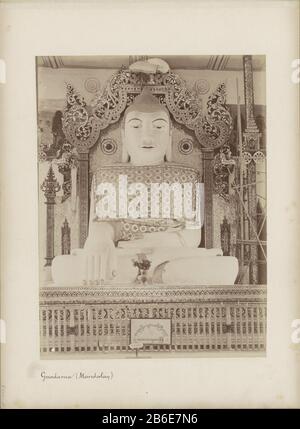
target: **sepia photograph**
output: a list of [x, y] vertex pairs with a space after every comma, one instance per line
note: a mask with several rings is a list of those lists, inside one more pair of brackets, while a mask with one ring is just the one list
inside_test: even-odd
[[300, 65], [299, 52], [299, 2], [295, 0], [207, 0], [82, 1], [71, 0], [15, 2], [0, 0], [0, 141], [1, 305], [0, 330], [1, 354], [1, 408], [36, 409], [94, 409], [97, 423], [114, 423], [141, 424], [137, 412], [131, 421], [125, 410], [140, 409], [145, 423], [171, 423], [173, 410], [181, 410], [178, 422], [197, 423], [206, 409], [300, 408], [300, 298], [299, 281], [300, 187], [299, 102]]
[[267, 336], [267, 190], [266, 55], [249, 55], [246, 51], [244, 55], [134, 55], [36, 56], [38, 172], [39, 272], [40, 359], [131, 358], [214, 357], [265, 357]]

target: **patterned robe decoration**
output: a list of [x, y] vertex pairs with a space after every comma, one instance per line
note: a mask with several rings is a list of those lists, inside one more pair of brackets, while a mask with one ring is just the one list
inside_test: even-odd
[[[196, 209], [200, 210], [202, 220], [203, 218], [203, 209], [202, 205], [197, 208], [197, 204], [200, 204], [202, 198], [197, 198], [197, 185], [202, 190], [201, 178], [198, 170], [184, 165], [167, 162], [163, 164], [154, 166], [133, 166], [129, 164], [117, 164], [110, 166], [103, 166], [94, 174], [91, 192], [91, 202], [90, 221], [109, 221], [114, 226], [117, 238], [116, 241], [123, 240], [131, 240], [137, 238], [142, 234], [151, 232], [166, 231], [168, 227], [180, 227], [185, 226], [187, 222], [191, 222], [195, 221], [195, 217]], [[116, 192], [115, 197], [116, 205], [114, 218], [110, 217], [106, 219], [99, 215], [96, 208], [103, 195], [97, 195], [97, 188], [104, 183], [112, 184]], [[154, 184], [163, 185], [161, 184], [175, 185], [169, 195], [160, 193], [158, 198], [159, 206], [156, 210], [157, 215], [153, 217], [153, 201], [151, 201], [151, 186]], [[132, 216], [130, 212], [131, 203], [137, 196], [142, 187], [145, 192], [145, 186], [147, 190], [147, 199], [145, 207], [141, 207], [141, 211], [145, 214], [139, 218]], [[124, 195], [120, 198], [120, 193], [119, 189], [120, 181], [120, 177], [126, 177], [127, 187], [126, 191], [134, 184], [137, 192], [132, 194], [129, 191], [125, 200]], [[181, 205], [182, 216], [176, 216], [179, 205]], [[181, 192], [174, 190], [178, 185], [180, 185]], [[189, 211], [185, 209], [185, 201], [189, 207]], [[170, 208], [165, 212], [165, 207]], [[189, 216], [192, 212], [193, 216]]]

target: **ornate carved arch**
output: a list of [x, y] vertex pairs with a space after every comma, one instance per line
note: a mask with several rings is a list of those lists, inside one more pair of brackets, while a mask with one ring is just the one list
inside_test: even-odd
[[140, 73], [135, 73], [123, 68], [114, 74], [100, 95], [96, 97], [89, 107], [84, 100], [69, 83], [67, 87], [67, 104], [63, 116], [63, 130], [68, 140], [76, 147], [79, 152], [87, 152], [98, 141], [101, 131], [119, 120], [123, 112], [126, 108], [142, 90], [144, 86], [148, 87], [153, 94], [158, 97], [159, 101], [167, 107], [176, 122], [184, 125], [195, 133], [197, 139], [203, 148], [212, 150], [221, 146], [228, 140], [232, 127], [232, 119], [226, 105], [226, 89], [223, 83], [219, 85], [213, 94], [209, 96], [207, 107], [207, 115], [203, 116], [201, 101], [196, 92], [188, 89], [184, 80], [172, 71], [165, 74], [158, 73], [150, 76]]

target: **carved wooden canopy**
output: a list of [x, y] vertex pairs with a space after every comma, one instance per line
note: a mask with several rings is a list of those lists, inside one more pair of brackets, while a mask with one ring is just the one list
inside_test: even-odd
[[193, 131], [201, 146], [207, 149], [215, 149], [221, 147], [228, 140], [232, 127], [232, 119], [226, 105], [226, 90], [224, 82], [218, 86], [214, 93], [210, 95], [207, 104], [207, 115], [203, 115], [201, 101], [197, 93], [188, 89], [184, 80], [179, 76], [171, 71], [165, 74], [157, 73], [149, 76], [142, 73], [136, 73], [124, 68], [114, 74], [100, 95], [88, 106], [81, 95], [76, 92], [72, 85], [67, 84], [67, 103], [63, 116], [63, 129], [68, 141], [74, 145], [80, 153], [87, 152], [98, 141], [101, 131], [119, 120], [124, 110], [132, 103], [134, 99], [142, 90], [145, 85], [168, 109], [175, 121]]

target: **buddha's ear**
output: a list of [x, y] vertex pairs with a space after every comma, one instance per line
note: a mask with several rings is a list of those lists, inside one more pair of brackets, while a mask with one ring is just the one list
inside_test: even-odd
[[170, 137], [166, 152], [166, 161], [171, 162], [172, 160], [172, 141], [171, 137]]
[[126, 148], [125, 140], [125, 136], [124, 129], [121, 129], [122, 145], [122, 152], [121, 161], [122, 163], [126, 163], [129, 162], [129, 155]]
[[123, 142], [122, 151], [122, 157], [121, 161], [122, 163], [126, 163], [129, 162], [129, 155], [125, 146]]

